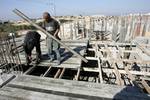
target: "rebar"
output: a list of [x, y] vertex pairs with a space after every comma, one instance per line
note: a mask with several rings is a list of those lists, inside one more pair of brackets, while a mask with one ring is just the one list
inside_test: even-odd
[[0, 47], [0, 67], [1, 73], [0, 71], [1, 76], [3, 74], [11, 74], [9, 73], [13, 74], [18, 75], [23, 72], [23, 70], [20, 58], [19, 53], [17, 49], [13, 50], [11, 49], [16, 48], [17, 48], [17, 43], [16, 45], [15, 37], [13, 36], [9, 37], [0, 37], [0, 44], [1, 42]]

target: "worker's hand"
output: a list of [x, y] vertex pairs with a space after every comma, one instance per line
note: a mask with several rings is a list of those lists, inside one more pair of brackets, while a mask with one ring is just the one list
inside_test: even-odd
[[29, 60], [32, 61], [32, 57], [30, 56], [28, 56]]
[[57, 29], [54, 34], [54, 37], [57, 37], [58, 35], [59, 29]]
[[57, 37], [57, 34], [54, 34], [54, 37]]
[[54, 34], [54, 37], [58, 36], [57, 35], [57, 30]]

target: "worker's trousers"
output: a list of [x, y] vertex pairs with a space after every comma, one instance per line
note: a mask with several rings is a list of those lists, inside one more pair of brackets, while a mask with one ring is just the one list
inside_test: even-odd
[[48, 52], [48, 56], [53, 59], [54, 59], [55, 56], [57, 60], [60, 61], [60, 59], [61, 59], [59, 50], [60, 46], [59, 43], [58, 43], [54, 40], [51, 38], [47, 38], [47, 44]]
[[32, 42], [27, 42], [23, 44], [23, 47], [25, 51], [25, 54], [27, 63], [30, 61], [29, 56], [31, 56], [33, 48], [36, 47], [36, 61], [40, 60], [41, 56], [41, 50], [40, 45], [40, 41], [36, 41], [38, 42], [33, 43], [35, 42], [30, 43]]

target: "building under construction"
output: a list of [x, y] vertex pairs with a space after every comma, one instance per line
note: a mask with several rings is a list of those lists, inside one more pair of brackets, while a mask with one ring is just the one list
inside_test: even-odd
[[61, 54], [61, 64], [57, 66], [56, 61], [50, 62], [46, 55], [47, 51], [46, 43], [44, 38], [48, 33], [43, 29], [33, 22], [25, 15], [17, 9], [13, 11], [19, 16], [32, 25], [36, 27], [43, 37], [41, 41], [42, 60], [39, 64], [35, 64], [35, 57], [36, 53], [35, 49], [32, 53], [33, 55], [32, 63], [28, 66], [26, 64], [25, 54], [22, 45], [23, 36], [16, 38], [15, 36], [1, 37], [0, 40], [0, 71], [1, 75], [0, 80], [1, 84], [0, 93], [0, 100], [84, 100], [88, 99], [95, 100], [150, 100], [150, 42], [150, 15], [140, 15], [118, 16], [85, 16], [87, 17], [81, 16], [71, 19], [73, 21], [61, 24], [61, 30], [59, 35], [63, 39], [60, 41], [56, 39], [57, 42], [61, 44], [60, 52]]

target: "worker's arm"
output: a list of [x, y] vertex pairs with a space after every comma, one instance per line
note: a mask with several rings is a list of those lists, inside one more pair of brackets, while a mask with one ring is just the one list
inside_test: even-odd
[[55, 24], [57, 28], [54, 34], [55, 37], [58, 37], [58, 34], [60, 30], [60, 25], [57, 21]]
[[57, 37], [60, 30], [60, 28], [59, 28], [55, 31], [54, 36]]

